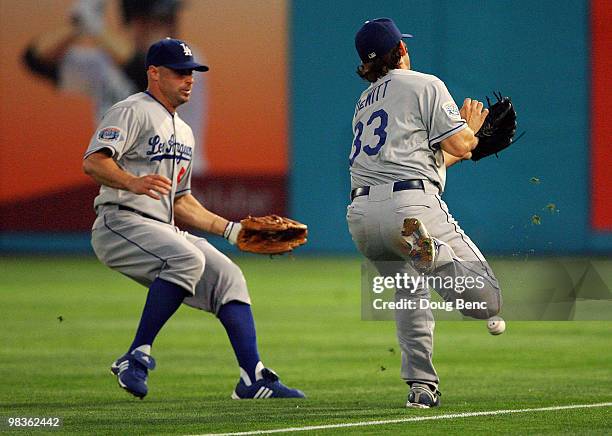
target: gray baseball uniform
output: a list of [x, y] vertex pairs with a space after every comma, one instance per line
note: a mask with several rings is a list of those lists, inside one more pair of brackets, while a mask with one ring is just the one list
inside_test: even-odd
[[[96, 109], [96, 122], [102, 118], [114, 104], [126, 98], [137, 91], [133, 78], [128, 77], [124, 71], [116, 65], [109, 55], [99, 48], [74, 46], [69, 49], [58, 64], [59, 80], [58, 86], [63, 90], [92, 96]], [[208, 92], [206, 75], [202, 75], [193, 85], [193, 96], [188, 105], [184, 105], [177, 110], [193, 130], [198, 158], [192, 162], [194, 176], [201, 174], [206, 170], [207, 163], [203, 153], [203, 140], [205, 136]], [[195, 58], [204, 59], [197, 53], [194, 49]]]
[[[404, 218], [417, 218], [422, 222], [435, 240], [438, 250], [435, 266], [435, 275], [442, 277], [482, 277], [485, 285], [480, 289], [472, 289], [459, 295], [463, 300], [485, 302], [488, 309], [463, 310], [463, 314], [478, 318], [488, 318], [498, 312], [502, 302], [498, 283], [484, 257], [450, 214], [446, 205], [440, 196], [445, 186], [446, 170], [440, 142], [464, 129], [468, 125], [461, 118], [457, 106], [442, 81], [433, 76], [409, 70], [395, 69], [370, 85], [357, 101], [353, 121], [354, 142], [349, 158], [352, 188], [370, 187], [368, 195], [357, 196], [347, 208], [347, 220], [352, 237], [358, 249], [375, 264], [382, 275], [404, 274], [419, 275], [413, 268], [401, 236]], [[423, 382], [437, 386], [439, 381], [432, 362], [434, 319], [431, 309], [418, 307], [414, 310], [395, 310], [397, 332], [402, 355], [402, 378], [410, 382]], [[421, 287], [414, 294], [402, 289], [396, 292], [396, 299], [416, 300], [429, 298], [429, 288]], [[394, 182], [404, 180], [422, 180], [422, 189], [394, 190]], [[459, 298], [455, 291], [436, 290], [447, 301]]]
[[85, 153], [85, 157], [104, 149], [109, 150], [119, 167], [138, 177], [150, 174], [163, 175], [172, 181], [172, 191], [159, 200], [102, 185], [94, 203], [98, 216], [94, 223], [92, 233], [92, 245], [97, 256], [105, 264], [147, 287], [158, 277], [181, 286], [194, 295], [185, 299], [185, 304], [215, 313], [225, 303], [234, 300], [250, 303], [246, 282], [239, 267], [205, 240], [180, 230], [174, 226], [173, 206], [175, 199], [190, 192], [194, 139], [191, 129], [176, 113], [172, 114], [150, 94], [144, 92], [135, 94], [116, 104], [105, 114]]

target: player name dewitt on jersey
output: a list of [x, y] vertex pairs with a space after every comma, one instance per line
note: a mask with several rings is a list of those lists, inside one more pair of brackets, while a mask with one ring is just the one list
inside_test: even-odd
[[[385, 97], [388, 84], [391, 80], [390, 79], [372, 88], [365, 97], [359, 100], [357, 104], [355, 109], [355, 113], [354, 117], [363, 109]], [[382, 95], [380, 94], [382, 90]]]

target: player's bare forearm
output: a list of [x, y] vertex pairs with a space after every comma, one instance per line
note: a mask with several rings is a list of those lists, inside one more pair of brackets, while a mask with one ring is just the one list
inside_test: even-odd
[[186, 194], [175, 199], [174, 206], [174, 214], [177, 219], [189, 226], [200, 230], [218, 235], [223, 235], [225, 229], [229, 221], [228, 220], [213, 213], [207, 209], [191, 194]]
[[90, 154], [83, 162], [83, 171], [98, 183], [107, 186], [118, 189], [126, 190], [141, 195], [146, 195], [154, 199], [159, 200], [161, 195], [168, 195], [172, 186], [170, 180], [163, 176], [156, 174], [152, 174], [139, 177], [133, 175], [120, 168], [110, 155], [103, 151]]
[[445, 166], [447, 168], [463, 160], [469, 160], [471, 157], [471, 152], [468, 153], [460, 157], [454, 156], [450, 154], [443, 150]]
[[99, 152], [89, 155], [83, 162], [83, 171], [92, 178], [99, 184], [119, 189], [128, 190], [128, 184], [130, 179], [134, 177], [134, 176], [122, 170], [110, 156], [104, 152]]
[[448, 154], [461, 159], [475, 148], [478, 142], [478, 138], [474, 134], [473, 130], [468, 126], [460, 131], [440, 142], [442, 150]]
[[471, 151], [478, 145], [478, 138], [474, 135], [481, 127], [488, 113], [488, 109], [483, 109], [483, 103], [472, 99], [466, 98], [460, 112], [461, 117], [466, 121], [467, 126], [460, 131], [442, 141], [441, 146], [445, 156], [445, 162], [446, 168], [461, 160], [467, 159], [471, 159]]

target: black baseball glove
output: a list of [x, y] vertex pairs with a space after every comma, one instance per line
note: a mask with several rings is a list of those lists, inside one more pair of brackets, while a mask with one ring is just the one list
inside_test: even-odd
[[510, 97], [502, 97], [501, 93], [493, 93], [497, 100], [492, 106], [488, 96], [487, 100], [489, 108], [489, 112], [481, 128], [475, 135], [479, 138], [479, 142], [477, 146], [472, 152], [472, 160], [476, 161], [493, 154], [497, 155], [497, 153], [510, 146], [516, 133], [517, 125], [516, 118], [517, 120], [516, 112], [512, 103]]

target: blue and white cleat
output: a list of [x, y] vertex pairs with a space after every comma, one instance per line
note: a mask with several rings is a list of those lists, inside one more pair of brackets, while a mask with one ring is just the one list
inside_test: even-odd
[[440, 399], [441, 393], [436, 389], [433, 391], [429, 385], [421, 383], [413, 383], [410, 389], [406, 405], [406, 407], [413, 408], [425, 408], [436, 407], [440, 405]]
[[[281, 383], [278, 376], [273, 370], [266, 368], [262, 368], [257, 375], [257, 380], [253, 383], [251, 383], [248, 376], [241, 376], [240, 380], [231, 396], [232, 399], [257, 399], [280, 398], [305, 398], [305, 394], [299, 390], [290, 388]], [[245, 377], [247, 380], [245, 383]]]
[[155, 369], [155, 361], [153, 357], [139, 350], [134, 350], [130, 353], [127, 353], [115, 361], [111, 366], [111, 372], [116, 375], [119, 386], [131, 394], [141, 399], [147, 395], [148, 391], [147, 383], [148, 371]]

